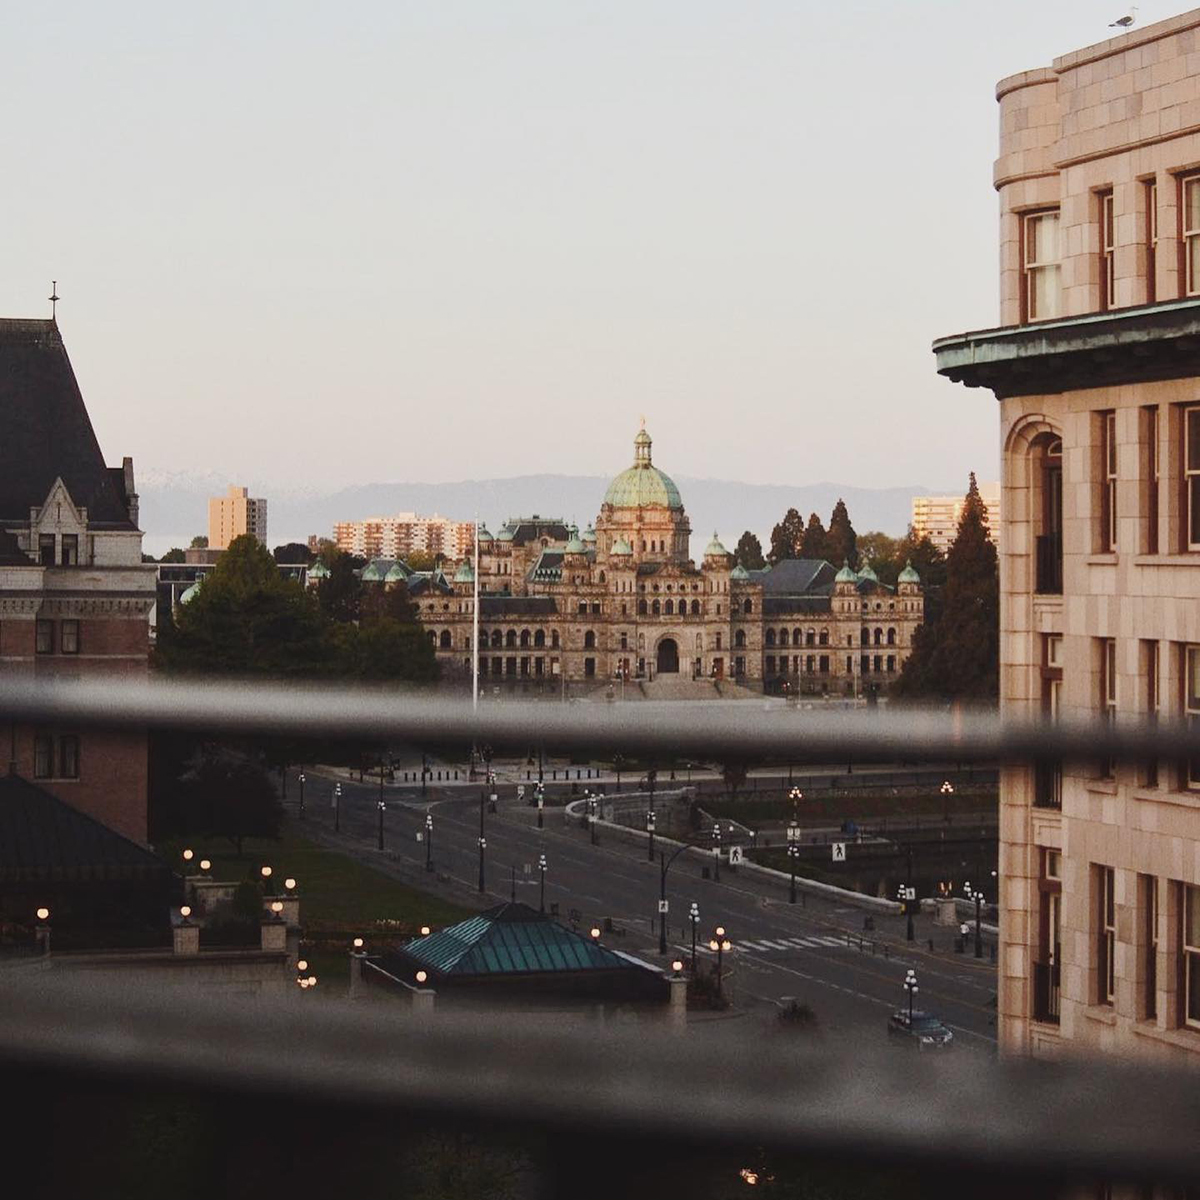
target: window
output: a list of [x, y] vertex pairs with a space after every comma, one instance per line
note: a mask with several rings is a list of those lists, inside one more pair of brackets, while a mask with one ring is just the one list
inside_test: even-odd
[[50, 620], [36, 619], [36, 644], [35, 648], [37, 654], [54, 654], [54, 622]]
[[78, 535], [72, 535], [63, 534], [61, 540], [61, 565], [66, 566], [78, 565], [79, 557], [79, 540]]
[[39, 734], [34, 737], [34, 778], [50, 778], [53, 770], [53, 740], [49, 735]]
[[60, 649], [62, 654], [79, 654], [79, 620], [72, 619], [62, 621], [60, 628]]
[[1189, 1026], [1200, 1027], [1200, 887], [1183, 885], [1183, 918], [1182, 943], [1184, 998], [1183, 1011], [1185, 1023]]
[[59, 747], [59, 755], [60, 777], [66, 779], [79, 779], [79, 741], [76, 735], [66, 735], [60, 738]]
[[1156, 266], [1158, 231], [1157, 206], [1157, 184], [1155, 180], [1149, 180], [1144, 183], [1145, 222], [1146, 238], [1145, 250], [1146, 280], [1146, 303], [1154, 303], [1156, 299]]
[[1097, 880], [1098, 918], [1097, 961], [1097, 1003], [1110, 1005], [1114, 1003], [1115, 989], [1115, 971], [1114, 967], [1115, 949], [1115, 873], [1112, 867], [1099, 866], [1095, 868]]
[[40, 534], [38, 539], [39, 561], [40, 565], [53, 566], [55, 562], [55, 536], [51, 534]]
[[1157, 554], [1159, 549], [1159, 490], [1160, 464], [1158, 407], [1151, 405], [1142, 408], [1140, 415], [1143, 508], [1144, 518], [1142, 549], [1145, 554]]
[[591, 607], [591, 612], [594, 616], [600, 614], [601, 610], [601, 606], [599, 602], [592, 602]]
[[1184, 451], [1183, 458], [1184, 474], [1187, 550], [1200, 550], [1200, 406], [1185, 408], [1183, 414], [1184, 436]]
[[1028, 321], [1050, 319], [1058, 316], [1060, 305], [1059, 215], [1056, 211], [1027, 214], [1023, 221], [1023, 320]]
[[[1184, 674], [1184, 706], [1185, 718], [1190, 728], [1200, 726], [1200, 645], [1189, 645], [1184, 648], [1185, 665]], [[1183, 774], [1187, 789], [1200, 789], [1200, 756], [1193, 756], [1187, 760]]]
[[887, 630], [887, 645], [892, 646], [897, 645], [896, 630], [894, 627]]
[[778, 640], [779, 647], [787, 647], [789, 643], [789, 632], [787, 628], [783, 628], [779, 631]]
[[540, 648], [544, 647], [546, 642], [544, 629], [537, 629], [534, 635], [534, 645], [536, 648]]
[[744, 614], [751, 614], [753, 610], [752, 600], [746, 599], [743, 604], [743, 610]]
[[1180, 211], [1181, 235], [1183, 263], [1183, 292], [1188, 296], [1200, 294], [1200, 174], [1181, 179], [1182, 201]]
[[509, 629], [505, 635], [505, 644], [506, 648], [516, 648], [517, 642], [517, 635], [515, 630]]
[[672, 599], [665, 600], [664, 611], [666, 615], [674, 615], [674, 603]]
[[776, 668], [776, 660], [774, 655], [768, 655], [766, 658], [766, 671], [768, 675], [774, 675]]
[[558, 630], [553, 630], [551, 636], [551, 648], [559, 649], [560, 641], [560, 636]]
[[829, 636], [828, 631], [823, 629], [819, 635], [819, 645], [824, 646], [829, 645]]
[[699, 600], [693, 600], [691, 603], [691, 614], [694, 616], [699, 616], [701, 611]]
[[722, 649], [722, 635], [719, 631], [715, 636], [715, 646], [714, 648], [718, 650]]
[[896, 659], [894, 655], [888, 655], [886, 661], [886, 669], [888, 673], [894, 673], [896, 668]]
[[[1140, 644], [1141, 667], [1145, 686], [1145, 715], [1147, 723], [1156, 723], [1160, 708], [1160, 654], [1158, 641], [1144, 640]], [[1156, 759], [1147, 759], [1141, 765], [1139, 782], [1146, 787], [1157, 787], [1159, 780], [1158, 763]]]
[[1158, 940], [1158, 892], [1156, 879], [1152, 876], [1142, 875], [1139, 879], [1140, 907], [1143, 923], [1142, 947], [1145, 964], [1143, 979], [1142, 1012], [1138, 1015], [1143, 1019], [1155, 1019], [1157, 1012], [1157, 962]]
[[774, 629], [767, 629], [765, 637], [765, 642], [767, 646], [772, 647], [776, 646], [776, 635]]
[[735, 648], [745, 648], [746, 642], [746, 635], [744, 630], [738, 629], [735, 634]]
[[660, 600], [656, 599], [652, 603], [652, 615], [658, 616], [661, 612]]
[[1117, 552], [1117, 467], [1116, 414], [1112, 411], [1100, 413], [1101, 455], [1103, 465], [1100, 504], [1101, 523], [1098, 550], [1102, 552]]
[[439, 645], [441, 649], [450, 649], [452, 644], [451, 634], [449, 630], [443, 630], [440, 635]]
[[588, 605], [586, 601], [579, 601], [577, 608], [579, 615], [586, 615], [588, 611]]
[[819, 672], [828, 674], [830, 660], [828, 655], [821, 655], [819, 658]]
[[638, 615], [644, 616], [647, 615], [647, 601], [643, 598], [638, 601]]
[[1114, 214], [1113, 193], [1111, 189], [1097, 194], [1099, 236], [1100, 280], [1099, 308], [1104, 311], [1115, 307], [1114, 270]]
[[527, 629], [523, 629], [520, 634], [520, 648], [528, 648], [531, 643], [531, 631]]
[[596, 660], [592, 656], [584, 659], [584, 669], [585, 677], [590, 678], [594, 677], [596, 672]]
[[594, 631], [589, 630], [585, 632], [584, 641], [584, 649], [595, 649], [595, 635]]
[[[1117, 680], [1116, 671], [1117, 663], [1116, 650], [1117, 644], [1115, 639], [1100, 639], [1100, 707], [1103, 718], [1110, 723], [1115, 722], [1117, 703]], [[1101, 777], [1110, 778], [1115, 774], [1115, 762], [1111, 759], [1106, 759], [1101, 762]]]

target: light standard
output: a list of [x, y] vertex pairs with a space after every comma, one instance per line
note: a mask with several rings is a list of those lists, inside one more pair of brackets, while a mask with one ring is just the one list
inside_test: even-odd
[[385, 848], [384, 837], [384, 814], [386, 810], [386, 803], [381, 797], [377, 802], [378, 824], [377, 849], [382, 852]]
[[654, 839], [656, 823], [656, 816], [653, 808], [648, 810], [646, 818], [646, 827], [648, 835], [648, 861], [653, 862], [655, 857], [654, 846]]
[[967, 899], [975, 902], [975, 938], [974, 957], [982, 958], [981, 925], [981, 912], [984, 895], [983, 890], [973, 890], [969, 881], [964, 883], [964, 893]]
[[336, 783], [334, 791], [335, 825], [335, 832], [340, 832], [340, 805], [342, 790], [341, 783]]
[[425, 821], [426, 847], [426, 858], [425, 867], [426, 871], [432, 871], [433, 867], [432, 856], [433, 817], [431, 813], [427, 813]]
[[949, 798], [954, 794], [954, 787], [948, 779], [943, 781], [940, 791], [944, 799], [944, 819], [947, 824], [950, 819], [949, 812]]
[[788, 841], [787, 850], [790, 872], [790, 880], [789, 903], [795, 904], [797, 895], [796, 876], [798, 860], [800, 854], [799, 835], [799, 827], [793, 824], [788, 827], [787, 834]]
[[304, 787], [306, 779], [305, 773], [301, 771], [298, 778], [299, 788], [299, 814], [302, 820], [305, 808], [304, 793]]
[[712, 834], [714, 863], [714, 881], [719, 883], [720, 879], [719, 869], [720, 865], [720, 843], [721, 837], [719, 824], [714, 822]]
[[717, 992], [718, 1000], [723, 999], [723, 978], [722, 971], [723, 953], [732, 950], [732, 943], [726, 936], [725, 927], [718, 926], [714, 932], [714, 936], [709, 943], [709, 948], [717, 954]]
[[681, 845], [667, 858], [665, 852], [660, 851], [660, 886], [659, 919], [660, 930], [659, 945], [659, 953], [665, 956], [667, 949], [668, 905], [666, 891], [666, 880], [669, 869], [675, 860], [687, 847], [686, 843]]
[[908, 898], [908, 888], [903, 884], [898, 886], [897, 895], [897, 899], [901, 906], [907, 917], [907, 923], [906, 940], [910, 941], [914, 941], [914, 933], [913, 920], [911, 908], [911, 903]]
[[539, 778], [539, 782], [535, 786], [535, 794], [537, 810], [537, 828], [541, 830], [544, 826], [543, 812], [544, 806], [544, 785]]
[[597, 814], [596, 816], [597, 804], [596, 799], [589, 794], [586, 799], [588, 810], [588, 817], [590, 829], [590, 840], [593, 845], [597, 844], [596, 828]]
[[485, 819], [484, 800], [484, 794], [482, 790], [480, 794], [479, 825], [480, 830], [478, 839], [479, 853], [478, 891], [482, 894], [485, 890], [485, 857], [486, 843], [484, 823]]
[[543, 853], [539, 855], [539, 861], [538, 866], [540, 874], [540, 913], [545, 914], [545, 884], [547, 868], [546, 855]]
[[697, 902], [692, 901], [689, 913], [689, 920], [691, 924], [691, 970], [693, 977], [696, 971], [697, 933], [698, 927], [700, 920], [700, 915]]
[[912, 1025], [914, 998], [919, 989], [917, 983], [917, 978], [914, 970], [910, 968], [907, 973], [903, 985], [908, 997], [908, 1007], [909, 1029]]

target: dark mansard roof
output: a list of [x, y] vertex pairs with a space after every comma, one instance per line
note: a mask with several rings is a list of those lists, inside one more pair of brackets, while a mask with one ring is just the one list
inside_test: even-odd
[[127, 506], [121, 468], [107, 468], [56, 323], [51, 320], [0, 319], [0, 520], [28, 522], [30, 508], [43, 504], [57, 477], [61, 477], [75, 505], [86, 507], [90, 525], [134, 529]]

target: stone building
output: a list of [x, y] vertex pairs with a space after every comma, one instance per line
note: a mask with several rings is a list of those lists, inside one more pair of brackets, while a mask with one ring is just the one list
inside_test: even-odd
[[[1112, 721], [1200, 716], [1200, 233], [1200, 9], [1074, 52], [998, 84], [1002, 139], [994, 177], [1001, 201], [1001, 328], [943, 339], [934, 345], [940, 373], [991, 390], [999, 401], [1003, 459], [1001, 587], [1001, 703], [1014, 718], [1059, 714]], [[1045, 768], [1004, 766], [1001, 778], [999, 1038], [1006, 1052], [1053, 1056], [1067, 1046], [1200, 1062], [1200, 760], [1116, 763], [1099, 754], [1096, 761]]]
[[[644, 429], [636, 436], [634, 464], [611, 481], [595, 523], [583, 533], [559, 520], [540, 516], [508, 520], [496, 535], [480, 530], [480, 683], [533, 690], [572, 685], [690, 681], [699, 695], [724, 679], [767, 691], [854, 694], [885, 687], [899, 671], [923, 616], [924, 596], [917, 573], [907, 568], [894, 590], [880, 583], [870, 568], [837, 571], [825, 561], [792, 560], [771, 569], [749, 572], [737, 565], [714, 534], [698, 566], [688, 557], [691, 528], [676, 484], [652, 462], [650, 436]], [[413, 574], [401, 562], [373, 562], [364, 570], [364, 581], [407, 583], [448, 676], [470, 675], [474, 579], [471, 559], [446, 573]]]
[[[148, 618], [155, 599], [155, 566], [143, 566], [132, 459], [113, 469], [106, 466], [55, 320], [4, 320], [0, 322], [0, 657], [5, 672], [44, 678], [83, 678], [105, 673], [141, 676], [148, 670]], [[42, 728], [17, 727], [10, 738], [10, 770], [137, 842], [147, 837], [147, 745], [144, 733], [91, 731], [59, 726]]]

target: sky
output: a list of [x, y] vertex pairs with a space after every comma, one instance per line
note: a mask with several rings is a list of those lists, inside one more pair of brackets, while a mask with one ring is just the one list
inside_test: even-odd
[[[928, 346], [935, 337], [997, 324], [996, 80], [1106, 38], [1125, 5], [1105, 0], [810, 3], [806, 0], [467, 0], [210, 3], [57, 0], [0, 13], [0, 88], [8, 118], [0, 128], [0, 316], [49, 316], [50, 280], [58, 280], [60, 325], [108, 461], [132, 453], [138, 472], [214, 474], [267, 488], [332, 490], [359, 482], [436, 481], [542, 473], [614, 474], [626, 465], [642, 415], [655, 439], [655, 463], [681, 475], [753, 481], [962, 488], [968, 471], [997, 477], [997, 405], [990, 394], [941, 381]], [[1151, 3], [1140, 6], [1139, 26], [1182, 10]]]

